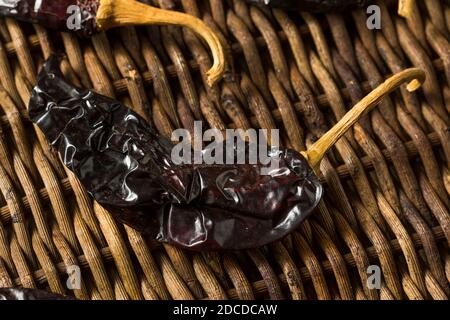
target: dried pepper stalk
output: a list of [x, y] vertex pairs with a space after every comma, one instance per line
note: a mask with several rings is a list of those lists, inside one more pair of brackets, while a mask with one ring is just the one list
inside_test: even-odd
[[280, 8], [290, 10], [296, 10], [318, 12], [325, 12], [327, 11], [346, 8], [350, 6], [365, 6], [369, 4], [372, 0], [246, 0], [247, 2], [260, 5], [268, 5], [276, 8]]
[[[366, 112], [375, 105], [384, 95], [406, 81], [418, 78], [423, 81], [424, 73], [416, 69], [407, 70], [393, 77], [358, 104], [332, 129], [303, 154], [290, 150], [279, 151], [273, 157], [279, 161], [278, 168], [265, 175], [260, 174], [263, 164], [248, 165], [175, 165], [171, 159], [172, 143], [157, 134], [153, 128], [134, 112], [113, 100], [90, 91], [73, 87], [62, 78], [57, 57], [52, 57], [45, 64], [39, 76], [37, 87], [33, 91], [29, 107], [30, 118], [39, 126], [53, 146], [58, 150], [65, 165], [73, 171], [96, 201], [110, 211], [117, 219], [158, 240], [195, 250], [244, 249], [262, 246], [281, 238], [296, 228], [314, 210], [322, 195], [322, 187], [314, 173], [326, 151]], [[414, 82], [409, 89], [415, 89], [420, 83]]]
[[[134, 0], [0, 0], [0, 16], [9, 16], [24, 21], [41, 24], [46, 27], [63, 31], [75, 31], [82, 36], [89, 36], [98, 31], [102, 31], [115, 27], [131, 25], [146, 25], [155, 24], [184, 26], [191, 29], [206, 41], [211, 49], [214, 61], [212, 68], [208, 72], [208, 82], [211, 86], [222, 77], [225, 66], [224, 50], [217, 35], [199, 19], [193, 16], [174, 11], [164, 10], [147, 5]], [[79, 17], [78, 26], [68, 25], [69, 20]], [[75, 6], [80, 10], [76, 11], [70, 10], [70, 6]]]
[[73, 298], [65, 296], [58, 295], [44, 291], [40, 290], [33, 289], [19, 288], [0, 288], [0, 300], [73, 300]]
[[408, 18], [411, 16], [414, 6], [414, 1], [416, 0], [399, 0], [399, 5], [398, 14], [403, 17]]

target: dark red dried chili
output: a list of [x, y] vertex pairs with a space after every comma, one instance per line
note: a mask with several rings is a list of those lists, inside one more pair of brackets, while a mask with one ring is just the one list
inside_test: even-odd
[[96, 31], [96, 16], [99, 0], [46, 0], [42, 1], [30, 0], [0, 0], [0, 15], [9, 16], [28, 22], [37, 23], [49, 28], [68, 31], [73, 31], [76, 29], [70, 29], [69, 18], [75, 11], [68, 10], [70, 6], [75, 6], [80, 10], [75, 13], [80, 16], [80, 29], [75, 31], [84, 36], [90, 36]]
[[296, 10], [318, 12], [322, 12], [339, 9], [343, 9], [352, 6], [364, 6], [369, 4], [372, 0], [245, 0], [248, 2], [253, 4], [264, 5], [268, 5], [276, 8], [280, 8], [288, 10]]
[[63, 296], [36, 289], [18, 288], [0, 288], [0, 300], [73, 300], [74, 298], [66, 296]]
[[247, 165], [175, 165], [171, 159], [172, 143], [157, 134], [153, 128], [134, 112], [113, 100], [90, 91], [73, 87], [64, 80], [59, 69], [59, 60], [53, 56], [44, 66], [39, 76], [37, 87], [33, 91], [29, 107], [30, 118], [37, 124], [60, 154], [63, 161], [77, 176], [91, 195], [118, 219], [157, 240], [196, 250], [243, 249], [261, 246], [279, 239], [297, 227], [317, 205], [322, 195], [322, 187], [303, 156], [292, 150], [285, 150], [276, 154], [280, 167], [268, 175], [260, 175], [263, 164]]

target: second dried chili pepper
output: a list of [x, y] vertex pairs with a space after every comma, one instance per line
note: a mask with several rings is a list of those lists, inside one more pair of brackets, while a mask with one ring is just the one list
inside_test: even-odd
[[225, 54], [221, 43], [214, 31], [199, 19], [193, 16], [176, 11], [164, 10], [147, 5], [134, 0], [0, 0], [0, 16], [5, 16], [28, 22], [40, 24], [45, 27], [65, 31], [72, 31], [84, 36], [90, 36], [94, 33], [116, 27], [132, 25], [149, 25], [153, 24], [170, 25], [177, 25], [189, 28], [203, 39], [210, 46], [214, 62], [212, 67], [207, 73], [208, 84], [211, 86], [221, 78], [225, 69]]

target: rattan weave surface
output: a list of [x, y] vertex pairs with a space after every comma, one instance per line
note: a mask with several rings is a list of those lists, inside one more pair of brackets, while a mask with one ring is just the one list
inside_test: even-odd
[[[0, 270], [0, 287], [36, 287], [85, 299], [447, 299], [450, 295], [450, 214], [450, 86], [450, 5], [444, 0], [418, 0], [412, 17], [406, 20], [396, 15], [395, 9], [380, 1], [382, 30], [369, 30], [366, 25], [367, 16], [364, 9], [325, 15], [271, 11], [249, 6], [240, 0], [155, 0], [161, 7], [181, 10], [200, 17], [219, 33], [225, 47], [231, 71], [219, 85], [209, 88], [202, 76], [212, 63], [206, 46], [188, 31], [173, 27], [122, 28], [95, 35], [92, 39], [82, 40], [71, 34], [60, 34], [8, 19], [0, 19]], [[40, 65], [52, 52], [65, 53], [62, 68], [66, 76], [75, 84], [121, 100], [154, 124], [161, 134], [170, 136], [175, 127], [166, 110], [176, 109], [181, 126], [192, 128], [194, 120], [204, 120], [204, 124], [223, 130], [227, 128], [280, 128], [284, 145], [302, 151], [316, 137], [320, 136], [353, 105], [390, 75], [411, 66], [421, 67], [427, 74], [426, 83], [418, 93], [410, 93], [404, 88], [385, 98], [379, 107], [336, 144], [320, 167], [326, 195], [316, 211], [297, 231], [281, 241], [260, 249], [225, 253], [193, 253], [145, 239], [137, 232], [114, 221], [108, 212], [93, 202], [75, 177], [64, 168], [39, 131], [28, 120], [26, 108]], [[367, 285], [370, 265], [378, 266], [382, 273], [381, 290], [370, 290]], [[81, 271], [81, 289], [71, 290], [67, 286], [67, 271], [76, 272], [78, 266]]]

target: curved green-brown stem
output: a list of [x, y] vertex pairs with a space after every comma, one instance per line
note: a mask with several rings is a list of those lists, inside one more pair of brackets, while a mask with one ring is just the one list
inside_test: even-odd
[[315, 172], [318, 169], [321, 161], [328, 150], [355, 124], [360, 118], [371, 110], [388, 94], [393, 91], [406, 82], [410, 82], [406, 88], [410, 91], [414, 91], [418, 89], [425, 80], [425, 73], [421, 70], [417, 68], [410, 68], [396, 74], [391, 77], [375, 89], [357, 104], [332, 128], [325, 134], [306, 151], [301, 153], [307, 160]]
[[174, 11], [160, 9], [139, 2], [134, 0], [100, 0], [100, 4], [97, 13], [97, 28], [100, 30], [106, 30], [115, 27], [129, 25], [147, 25], [154, 24], [183, 26], [189, 28], [206, 41], [210, 48], [213, 56], [214, 64], [207, 74], [208, 84], [211, 86], [222, 78], [225, 67], [225, 57], [224, 50], [219, 39], [212, 29], [205, 25], [202, 20], [190, 15]]
[[399, 0], [398, 14], [403, 17], [407, 18], [410, 17], [411, 14], [413, 9], [413, 1], [416, 1], [414, 0]]

